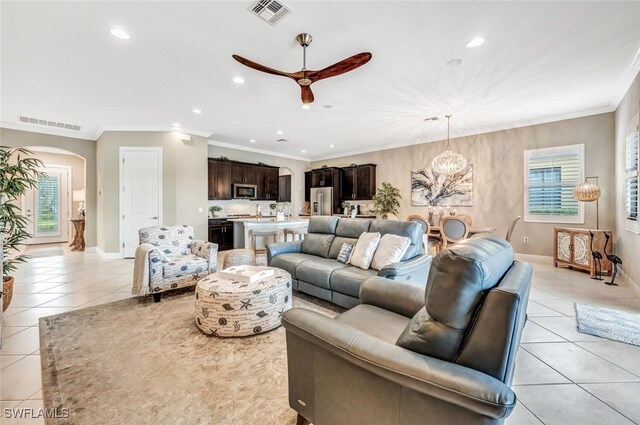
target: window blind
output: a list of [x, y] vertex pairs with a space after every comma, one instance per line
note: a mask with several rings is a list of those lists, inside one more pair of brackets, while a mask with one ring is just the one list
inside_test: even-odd
[[528, 221], [564, 222], [571, 223], [582, 222], [582, 206], [573, 196], [573, 188], [583, 181], [583, 145], [573, 145], [557, 148], [550, 148], [525, 151], [525, 216]]
[[626, 172], [625, 184], [626, 190], [626, 220], [637, 221], [638, 219], [638, 151], [639, 145], [638, 134], [637, 130], [628, 136], [626, 142], [626, 158], [625, 156]]

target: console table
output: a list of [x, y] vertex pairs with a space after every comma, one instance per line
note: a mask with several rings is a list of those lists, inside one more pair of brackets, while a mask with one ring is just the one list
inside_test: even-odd
[[[591, 277], [596, 277], [596, 266], [593, 260], [592, 250], [601, 254], [602, 258], [600, 261], [603, 274], [605, 271], [607, 276], [611, 276], [613, 267], [612, 263], [607, 259], [606, 254], [612, 252], [614, 235], [613, 231], [606, 230], [606, 233], [610, 236], [610, 240], [607, 246], [607, 253], [604, 252], [606, 238], [604, 236], [605, 230], [584, 229], [576, 228], [554, 228], [554, 246], [553, 253], [554, 267], [563, 266], [582, 270], [589, 271]], [[594, 235], [592, 240], [590, 232]]]
[[85, 232], [85, 219], [71, 219], [70, 221], [73, 223], [75, 232], [74, 239], [69, 245], [72, 251], [76, 250], [80, 251], [84, 251], [85, 247], [84, 230]]

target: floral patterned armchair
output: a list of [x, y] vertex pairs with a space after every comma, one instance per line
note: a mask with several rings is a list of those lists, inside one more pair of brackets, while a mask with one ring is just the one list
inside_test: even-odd
[[148, 281], [149, 287], [145, 289], [144, 293], [153, 293], [155, 302], [159, 301], [161, 292], [168, 290], [195, 285], [200, 278], [216, 271], [218, 245], [213, 243], [193, 239], [194, 232], [193, 227], [186, 225], [175, 225], [143, 228], [139, 230], [140, 246], [136, 252], [136, 262], [145, 258], [138, 259], [139, 255], [148, 257]]

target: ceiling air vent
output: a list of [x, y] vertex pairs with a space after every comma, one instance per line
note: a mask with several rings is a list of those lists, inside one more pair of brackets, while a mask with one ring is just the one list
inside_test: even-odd
[[57, 128], [62, 129], [78, 131], [81, 129], [81, 126], [72, 124], [53, 121], [51, 121], [24, 116], [19, 116], [19, 121], [23, 123], [27, 123], [32, 124]]
[[275, 141], [278, 143], [288, 143], [290, 140], [282, 138], [278, 139]]
[[273, 26], [277, 24], [280, 20], [292, 12], [292, 9], [279, 0], [257, 0], [251, 4], [247, 10], [251, 13]]

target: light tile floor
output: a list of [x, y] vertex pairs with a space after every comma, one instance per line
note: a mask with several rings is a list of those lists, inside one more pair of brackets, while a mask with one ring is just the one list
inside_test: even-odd
[[[592, 303], [640, 312], [640, 291], [623, 283], [618, 287], [611, 287], [590, 279], [582, 272], [552, 268], [550, 259], [542, 257], [518, 256], [534, 265], [534, 279], [528, 311], [529, 320], [526, 325], [519, 352], [513, 386], [519, 401], [515, 411], [506, 421], [508, 425], [531, 424], [623, 424], [640, 423], [640, 348], [579, 333], [575, 326], [574, 302]], [[0, 352], [0, 408], [27, 407], [42, 408], [41, 375], [39, 349], [38, 318], [44, 316], [115, 301], [130, 297], [133, 260], [105, 260], [95, 253], [79, 253], [66, 250], [62, 256], [33, 258], [15, 274], [16, 284], [13, 302], [3, 317], [4, 346]], [[3, 417], [2, 424], [42, 424], [41, 420], [11, 420]]]

